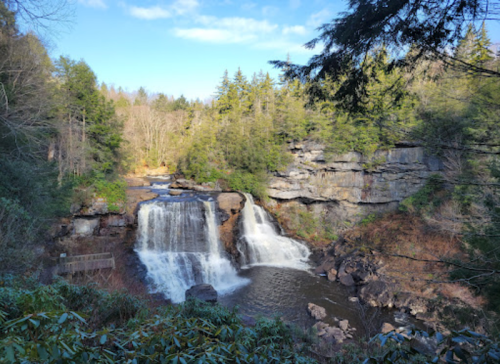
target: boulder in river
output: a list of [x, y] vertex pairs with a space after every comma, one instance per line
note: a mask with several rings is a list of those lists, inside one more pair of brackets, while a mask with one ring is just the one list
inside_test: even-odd
[[366, 285], [361, 288], [359, 296], [365, 302], [369, 305], [373, 307], [387, 307], [392, 308], [394, 305], [394, 296], [393, 287], [389, 284], [385, 282], [381, 281], [372, 281]]
[[342, 276], [341, 276], [339, 280], [343, 285], [350, 287], [355, 285], [354, 279], [353, 278], [351, 274], [347, 274]]
[[212, 285], [208, 284], [199, 284], [192, 287], [185, 291], [185, 296], [186, 300], [191, 299], [189, 298], [194, 298], [198, 299], [202, 301], [216, 303], [218, 298], [218, 294]]
[[317, 330], [317, 336], [323, 340], [327, 342], [338, 344], [343, 344], [344, 340], [353, 338], [352, 333], [353, 330], [349, 328], [348, 320], [342, 320], [343, 326], [345, 330], [341, 327], [333, 327], [321, 321], [317, 322], [313, 327]]
[[308, 303], [308, 311], [313, 318], [317, 320], [321, 320], [325, 318], [327, 316], [325, 308], [322, 307], [314, 304], [312, 303]]
[[176, 179], [170, 186], [170, 188], [181, 189], [193, 189], [196, 184], [195, 181], [191, 180], [183, 179]]
[[396, 329], [392, 324], [388, 323], [383, 323], [383, 324], [380, 331], [381, 331], [382, 334], [386, 334], [392, 331], [395, 331]]
[[333, 268], [329, 270], [327, 274], [327, 277], [329, 281], [335, 281], [337, 277], [337, 270], [334, 268]]
[[339, 328], [343, 329], [342, 330], [342, 331], [347, 332], [349, 328], [349, 324], [348, 320], [343, 320], [339, 321]]

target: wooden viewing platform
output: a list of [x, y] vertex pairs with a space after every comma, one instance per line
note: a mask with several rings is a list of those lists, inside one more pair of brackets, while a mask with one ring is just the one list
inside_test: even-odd
[[115, 269], [115, 260], [112, 253], [101, 253], [99, 254], [93, 254], [63, 257], [57, 259], [58, 263], [56, 267], [57, 274], [63, 274], [72, 275], [81, 272], [86, 275], [91, 272], [100, 271], [103, 269]]

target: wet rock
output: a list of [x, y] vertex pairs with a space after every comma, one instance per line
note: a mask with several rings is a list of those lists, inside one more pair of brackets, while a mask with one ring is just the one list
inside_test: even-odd
[[240, 211], [242, 202], [243, 202], [243, 197], [238, 193], [221, 193], [217, 198], [218, 207], [222, 210], [229, 214]]
[[231, 193], [219, 193], [216, 200], [217, 204], [217, 213], [220, 221], [219, 230], [220, 239], [224, 245], [226, 251], [234, 257], [239, 257], [240, 253], [237, 248], [237, 241], [240, 234], [239, 230], [240, 226], [238, 223], [244, 199], [242, 195], [238, 193], [231, 192]]
[[341, 320], [339, 323], [339, 328], [345, 332], [348, 331], [349, 325], [349, 321], [347, 320]]
[[327, 272], [333, 269], [335, 269], [335, 260], [333, 257], [329, 257], [325, 262], [323, 262], [322, 266], [325, 272]]
[[74, 230], [74, 234], [78, 236], [91, 236], [95, 234], [99, 226], [100, 222], [100, 217], [95, 217], [97, 218], [75, 218], [73, 222]]
[[146, 189], [145, 190], [141, 189], [128, 189], [126, 193], [127, 193], [126, 215], [129, 223], [135, 221], [135, 214], [139, 203], [145, 201], [151, 200], [158, 197], [159, 195]]
[[169, 190], [169, 194], [172, 196], [178, 196], [182, 194], [183, 193], [185, 192], [181, 190]]
[[351, 274], [346, 274], [348, 275], [344, 275], [338, 280], [344, 285], [350, 287], [355, 285], [355, 282]]
[[394, 304], [394, 295], [393, 290], [391, 285], [382, 281], [372, 281], [366, 285], [361, 288], [359, 295], [360, 298], [369, 305], [373, 307], [387, 307], [391, 308]]
[[106, 227], [123, 227], [127, 226], [127, 221], [124, 215], [109, 215], [103, 219], [102, 225]]
[[395, 331], [396, 329], [392, 324], [388, 323], [383, 323], [381, 328], [380, 331], [382, 334], [386, 334], [392, 331]]
[[346, 338], [345, 334], [340, 328], [334, 327], [328, 327], [324, 330], [326, 331], [326, 336], [334, 339], [336, 343], [341, 344]]
[[347, 275], [348, 273], [346, 271], [346, 263], [347, 262], [343, 261], [340, 266], [338, 272], [338, 277], [339, 279]]
[[317, 330], [317, 336], [322, 336], [326, 334], [326, 330], [325, 329], [330, 326], [322, 321], [318, 321], [313, 327], [314, 328]]
[[312, 303], [308, 303], [308, 311], [313, 318], [317, 320], [321, 320], [325, 318], [327, 316], [325, 308], [322, 307], [314, 304]]
[[321, 265], [317, 267], [316, 267], [314, 271], [315, 274], [320, 275], [324, 275], [326, 273], [322, 265]]
[[150, 186], [150, 182], [142, 178], [136, 177], [128, 177], [124, 179], [126, 181], [128, 186], [131, 187], [139, 187]]
[[170, 188], [179, 189], [193, 189], [196, 185], [195, 181], [191, 180], [183, 179], [176, 179], [170, 186]]
[[211, 303], [217, 302], [218, 296], [217, 292], [212, 285], [208, 284], [199, 284], [192, 287], [185, 291], [185, 296], [186, 300], [191, 298], [195, 298], [207, 302], [213, 302]]
[[317, 322], [313, 327], [317, 330], [317, 336], [321, 337], [321, 339], [327, 342], [341, 344], [347, 339], [352, 339], [353, 337], [351, 332], [355, 330], [349, 330], [349, 324], [347, 320], [340, 320], [342, 321], [336, 320], [339, 321], [339, 326], [342, 325], [343, 328], [340, 327], [333, 327], [321, 321]]
[[335, 281], [337, 276], [337, 270], [336, 270], [333, 268], [329, 270], [327, 274], [327, 277], [329, 281]]
[[349, 301], [355, 303], [359, 302], [359, 298], [357, 297], [352, 296], [348, 298]]
[[206, 192], [221, 191], [221, 189], [212, 182], [208, 182], [210, 183], [204, 183], [201, 185], [194, 185], [192, 189], [199, 192]]
[[240, 315], [240, 318], [243, 325], [249, 327], [255, 327], [257, 323], [255, 319], [251, 316], [244, 315]]
[[226, 212], [225, 210], [219, 209], [218, 210], [218, 216], [220, 223], [223, 223], [229, 220], [231, 216], [231, 215]]

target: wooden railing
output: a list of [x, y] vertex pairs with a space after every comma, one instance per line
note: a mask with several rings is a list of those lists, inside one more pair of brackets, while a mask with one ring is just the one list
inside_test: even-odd
[[92, 254], [75, 256], [63, 257], [58, 258], [57, 271], [58, 274], [72, 274], [78, 272], [92, 271], [97, 270], [115, 268], [115, 261], [114, 257], [112, 253], [102, 253], [100, 254]]

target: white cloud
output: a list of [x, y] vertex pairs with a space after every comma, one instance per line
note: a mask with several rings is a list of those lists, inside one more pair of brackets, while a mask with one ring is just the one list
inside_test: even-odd
[[219, 18], [211, 16], [200, 16], [195, 19], [199, 23], [210, 27], [223, 28], [237, 32], [258, 33], [268, 33], [273, 31], [279, 27], [275, 24], [272, 24], [265, 20], [262, 21], [251, 18], [233, 17]]
[[290, 0], [290, 2], [289, 0], [290, 8], [295, 9], [297, 9], [301, 4], [301, 0]]
[[199, 5], [198, 1], [196, 0], [176, 0], [172, 5], [171, 7], [174, 12], [179, 15], [184, 15], [184, 14], [193, 12]]
[[303, 26], [285, 26], [282, 31], [283, 35], [288, 35], [292, 34], [297, 35], [305, 35], [307, 32], [306, 28]]
[[278, 27], [278, 25], [269, 23], [266, 19], [262, 21], [249, 18], [233, 17], [219, 18], [211, 16], [199, 16], [194, 19], [198, 24], [205, 26], [205, 28], [198, 27], [194, 28], [178, 28], [174, 29], [174, 34], [179, 37], [214, 43], [240, 43], [258, 39], [260, 36], [274, 32]]
[[103, 0], [78, 0], [78, 3], [88, 7], [99, 8], [103, 9], [107, 8], [107, 6]]
[[330, 11], [326, 8], [316, 13], [311, 15], [308, 20], [307, 23], [308, 26], [316, 28], [327, 22], [331, 20], [332, 15]]
[[[141, 7], [131, 6], [129, 9], [130, 14], [135, 17], [140, 19], [151, 20], [157, 19], [168, 18], [172, 17], [176, 15], [182, 15], [189, 14], [195, 11], [199, 4], [197, 0], [175, 0], [170, 6], [164, 7], [157, 6], [147, 7]], [[100, 0], [87, 0], [90, 1], [102, 1]]]
[[181, 38], [196, 40], [204, 42], [217, 43], [239, 43], [251, 40], [255, 38], [255, 36], [251, 34], [247, 34], [235, 33], [229, 30], [225, 29], [213, 29], [199, 28], [181, 29], [177, 28], [173, 30], [175, 35]]
[[151, 20], [155, 19], [168, 18], [172, 16], [171, 12], [158, 6], [146, 8], [131, 6], [129, 10], [132, 16], [140, 19]]

